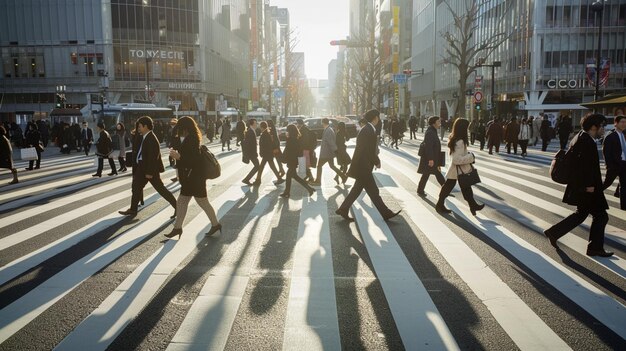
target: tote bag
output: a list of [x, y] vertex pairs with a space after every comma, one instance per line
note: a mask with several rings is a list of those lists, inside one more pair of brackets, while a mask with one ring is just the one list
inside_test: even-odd
[[29, 160], [27, 161], [33, 160], [37, 160], [38, 158], [37, 153], [35, 147], [32, 147], [28, 148], [20, 149], [20, 155], [22, 160]]

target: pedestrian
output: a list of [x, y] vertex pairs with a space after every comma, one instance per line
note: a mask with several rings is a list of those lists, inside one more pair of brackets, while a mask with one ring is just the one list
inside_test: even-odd
[[215, 131], [216, 131], [215, 127], [215, 123], [211, 122], [210, 121], [207, 125], [206, 132], [206, 136], [209, 141], [209, 143], [212, 143], [214, 138], [215, 138]]
[[296, 125], [291, 124], [287, 126], [285, 147], [283, 151], [283, 158], [282, 162], [287, 165], [286, 184], [284, 192], [279, 195], [287, 200], [290, 196], [291, 185], [292, 179], [301, 184], [308, 192], [310, 197], [315, 193], [315, 189], [310, 186], [307, 182], [298, 175], [297, 170], [299, 163], [298, 158], [303, 156], [302, 143], [298, 140], [302, 137]]
[[[342, 174], [346, 174], [349, 166], [351, 162], [351, 158], [347, 151], [346, 142], [348, 139], [346, 131], [346, 127], [344, 122], [339, 122], [337, 127], [336, 138], [337, 151], [336, 151], [339, 168]], [[339, 174], [337, 174], [334, 179], [339, 184]]]
[[268, 164], [277, 179], [274, 183], [276, 185], [282, 184], [284, 180], [280, 174], [274, 162], [274, 146], [273, 137], [269, 130], [268, 125], [266, 121], [262, 121], [260, 124], [260, 128], [261, 132], [259, 140], [259, 153], [262, 159], [258, 169], [258, 174], [256, 178], [255, 185], [260, 185], [265, 165]]
[[519, 128], [518, 139], [519, 144], [521, 148], [521, 156], [526, 158], [527, 154], [527, 148], [531, 137], [530, 137], [532, 129], [530, 125], [528, 120], [524, 117], [521, 121]]
[[11, 136], [10, 140], [12, 141], [15, 146], [19, 148], [23, 146], [23, 138], [24, 136], [22, 128], [16, 123], [12, 121], [11, 126], [11, 131], [10, 129]]
[[315, 152], [315, 148], [317, 147], [317, 138], [316, 134], [309, 129], [301, 118], [296, 121], [300, 134], [300, 138], [298, 139], [301, 145], [303, 152], [303, 156], [305, 159], [306, 175], [304, 179], [309, 182], [314, 180], [312, 173], [310, 169], [311, 167], [316, 165], [317, 159]]
[[472, 119], [472, 120], [469, 125], [470, 138], [470, 142], [472, 146], [473, 146], [476, 140], [478, 124], [478, 119], [476, 118], [477, 119]]
[[176, 160], [177, 168], [181, 186], [181, 191], [176, 203], [176, 211], [177, 217], [171, 232], [164, 235], [170, 239], [178, 235], [179, 240], [183, 232], [182, 228], [186, 215], [189, 203], [192, 197], [205, 213], [210, 221], [212, 225], [210, 229], [205, 235], [210, 236], [219, 231], [221, 232], [222, 226], [219, 222], [214, 209], [211, 205], [208, 199], [206, 187], [206, 179], [203, 175], [199, 166], [202, 162], [201, 157], [201, 143], [202, 137], [201, 132], [194, 119], [188, 116], [183, 116], [178, 120], [177, 127], [177, 135], [174, 136], [181, 141], [177, 144], [178, 149], [174, 149], [170, 150], [170, 157]]
[[[445, 207], [445, 200], [450, 194], [457, 182], [459, 173], [468, 173], [473, 171], [472, 163], [475, 163], [475, 156], [467, 150], [468, 142], [468, 130], [469, 122], [465, 119], [459, 119], [456, 120], [453, 126], [451, 135], [449, 137], [448, 147], [449, 147], [451, 158], [450, 166], [446, 174], [447, 178], [440, 191], [438, 201], [436, 205], [436, 211], [439, 213], [449, 213], [452, 211]], [[461, 191], [470, 208], [471, 213], [475, 216], [477, 211], [484, 209], [484, 204], [478, 204], [474, 198], [471, 186], [461, 186]]]
[[615, 179], [619, 176], [618, 188], [615, 193], [615, 196], [620, 198], [620, 208], [626, 211], [626, 190], [624, 190], [626, 185], [626, 138], [625, 134], [626, 128], [626, 116], [616, 116], [614, 120], [615, 125], [615, 129], [604, 138], [603, 145], [603, 153], [607, 169], [606, 176], [603, 186], [603, 191], [612, 185]]
[[424, 130], [426, 122], [426, 116], [422, 116], [420, 119], [420, 123], [421, 133], [424, 133]]
[[507, 154], [511, 154], [511, 147], [513, 147], [514, 153], [516, 156], [519, 142], [518, 137], [520, 130], [520, 126], [517, 121], [517, 117], [512, 117], [511, 121], [507, 125], [505, 134]]
[[410, 140], [417, 139], [416, 135], [417, 131], [418, 123], [417, 119], [415, 116], [411, 116], [409, 120], [410, 138]]
[[77, 152], [80, 151], [81, 146], [82, 146], [80, 141], [81, 133], [81, 128], [77, 122], [73, 123], [72, 124], [70, 128], [72, 132], [72, 138], [73, 142], [72, 146]]
[[125, 161], [126, 153], [126, 147], [130, 146], [130, 141], [127, 135], [126, 129], [123, 123], [119, 122], [116, 126], [116, 136], [119, 147], [119, 150], [117, 156], [118, 162], [120, 163], [120, 167], [117, 172], [126, 172], [127, 170]]
[[347, 177], [340, 169], [335, 166], [334, 161], [337, 149], [336, 136], [332, 127], [330, 127], [330, 123], [328, 118], [322, 118], [322, 126], [324, 129], [321, 143], [319, 160], [317, 166], [317, 171], [316, 178], [313, 182], [309, 183], [314, 186], [320, 186], [322, 179], [322, 169], [325, 164], [328, 163], [331, 169], [341, 178], [343, 183], [347, 182]]
[[82, 125], [81, 136], [81, 142], [83, 150], [84, 151], [86, 156], [88, 157], [91, 146], [92, 145], [94, 140], [93, 135], [93, 130], [90, 128], [88, 128], [88, 123], [83, 121]]
[[17, 174], [17, 170], [14, 166], [13, 159], [13, 151], [10, 140], [7, 137], [8, 133], [5, 127], [0, 125], [0, 168], [4, 168], [10, 170], [13, 176], [13, 180], [8, 184], [15, 184], [19, 182]]
[[60, 133], [60, 140], [61, 140], [59, 144], [61, 147], [61, 152], [69, 155], [71, 152], [71, 147], [74, 143], [74, 139], [72, 131], [70, 128], [69, 124], [65, 123], [62, 124], [62, 129]]
[[256, 125], [257, 127], [256, 119], [248, 119], [248, 127], [243, 140], [241, 144], [242, 148], [242, 159], [245, 164], [252, 162], [253, 166], [252, 170], [248, 174], [242, 181], [244, 183], [250, 186], [260, 184], [260, 178], [257, 177], [254, 183], [250, 182], [252, 176], [257, 174], [259, 168], [258, 151], [257, 146]]
[[94, 177], [101, 177], [103, 169], [104, 159], [107, 158], [112, 172], [107, 175], [112, 176], [118, 174], [115, 166], [114, 159], [110, 157], [113, 152], [112, 144], [112, 140], [108, 132], [105, 130], [105, 126], [103, 122], [99, 122], [97, 126], [99, 134], [99, 138], [96, 144], [96, 155], [98, 158], [98, 167], [96, 173], [91, 176]]
[[171, 218], [175, 218], [177, 205], [175, 196], [164, 186], [159, 174], [165, 171], [161, 156], [160, 149], [160, 143], [153, 131], [154, 123], [151, 117], [147, 116], [141, 116], [136, 123], [136, 132], [137, 136], [132, 146], [133, 155], [132, 192], [130, 208], [119, 213], [123, 215], [132, 216], [136, 215], [139, 202], [143, 200], [143, 190], [146, 184], [150, 182], [154, 188], [175, 210]]
[[[167, 146], [171, 149], [178, 149], [180, 146], [180, 141], [177, 135], [177, 128], [178, 118], [171, 118], [169, 125], [169, 130], [167, 133]], [[168, 155], [169, 166], [174, 169], [177, 169], [176, 160], [169, 156]], [[178, 181], [178, 172], [176, 172], [176, 176], [170, 179], [172, 183]], [[161, 131], [165, 134], [164, 127]]]
[[390, 146], [391, 147], [393, 148], [395, 144], [395, 149], [399, 149], [398, 144], [399, 138], [400, 140], [401, 129], [401, 125], [400, 123], [396, 117], [392, 117], [389, 128], [391, 137], [392, 138], [392, 142]]
[[480, 146], [480, 151], [483, 151], [485, 146], [486, 138], [486, 131], [487, 129], [486, 124], [484, 119], [479, 119], [477, 124], [476, 131], [476, 138], [479, 142]]
[[28, 122], [27, 126], [24, 144], [25, 147], [34, 147], [36, 151], [37, 155], [37, 160], [29, 160], [29, 167], [25, 168], [25, 170], [31, 170], [40, 168], [41, 160], [41, 155], [44, 149], [41, 139], [41, 135], [36, 124], [32, 122]]
[[280, 142], [277, 130], [276, 129], [273, 120], [269, 119], [267, 122], [268, 126], [268, 130], [272, 137], [273, 151], [274, 154], [273, 161], [276, 161], [278, 170], [281, 177], [285, 176], [285, 172], [281, 161], [282, 155], [280, 148]]
[[246, 129], [246, 125], [243, 121], [242, 116], [238, 116], [238, 121], [236, 125], [236, 138], [237, 138], [236, 142], [236, 146], [240, 146], [240, 143], [244, 140]]
[[426, 197], [425, 188], [427, 182], [431, 175], [435, 175], [437, 181], [439, 182], [440, 186], [443, 185], [446, 179], [444, 177], [441, 173], [440, 168], [442, 166], [441, 153], [441, 144], [439, 139], [437, 136], [437, 131], [441, 126], [441, 122], [438, 116], [431, 116], [428, 122], [429, 126], [426, 131], [423, 143], [420, 147], [420, 159], [417, 172], [422, 175], [418, 184], [417, 193], [420, 197]]
[[487, 133], [486, 134], [488, 141], [489, 155], [493, 154], [493, 148], [495, 147], [497, 153], [499, 153], [500, 144], [502, 143], [503, 131], [502, 125], [501, 125], [499, 116], [494, 118], [491, 123], [487, 129]]
[[567, 115], [562, 115], [558, 123], [557, 122], [556, 130], [559, 138], [560, 144], [560, 149], [565, 150], [570, 136], [573, 132], [572, 119]]
[[569, 177], [562, 201], [566, 203], [577, 207], [576, 212], [544, 231], [552, 246], [559, 250], [557, 240], [580, 225], [589, 215], [593, 216], [586, 253], [589, 256], [596, 256], [607, 257], [612, 256], [613, 252], [604, 251], [604, 242], [605, 228], [609, 218], [607, 212], [608, 204], [604, 195], [602, 178], [598, 153], [595, 139], [601, 137], [604, 132], [605, 117], [600, 114], [591, 114], [584, 117], [581, 122], [582, 130], [572, 139], [569, 152], [571, 159], [576, 161], [569, 164]]
[[445, 134], [446, 129], [448, 128], [448, 124], [446, 119], [442, 118], [441, 117], [441, 122], [440, 135], [441, 141], [443, 141]]
[[47, 120], [39, 120], [37, 124], [38, 126], [39, 131], [41, 135], [42, 141], [44, 148], [47, 147], [49, 140], [49, 125]]
[[535, 147], [541, 138], [541, 134], [540, 131], [543, 119], [543, 113], [540, 113], [540, 115], [535, 117], [533, 121], [533, 125], [532, 126], [533, 128], [534, 142], [533, 144]]
[[381, 162], [378, 156], [378, 147], [376, 133], [376, 127], [380, 122], [380, 114], [378, 110], [373, 109], [365, 113], [364, 116], [368, 123], [358, 133], [356, 143], [356, 147], [353, 155], [353, 159], [347, 175], [356, 180], [351, 190], [339, 208], [334, 212], [346, 220], [353, 221], [354, 219], [349, 216], [349, 210], [354, 202], [361, 194], [364, 189], [385, 221], [397, 216], [401, 211], [394, 212], [388, 208], [381, 198], [373, 173], [373, 167], [381, 168]]
[[229, 118], [225, 118], [223, 123], [221, 125], [221, 131], [220, 136], [222, 144], [222, 151], [225, 151], [224, 148], [226, 145], [228, 151], [231, 151], [230, 143], [231, 139], [231, 131]]
[[549, 144], [552, 138], [552, 134], [553, 132], [551, 124], [547, 116], [544, 115], [541, 124], [539, 132], [542, 142], [542, 151], [546, 151]]

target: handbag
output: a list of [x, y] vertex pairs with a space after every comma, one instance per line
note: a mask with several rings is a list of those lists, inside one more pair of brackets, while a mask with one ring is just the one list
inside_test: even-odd
[[133, 165], [133, 155], [132, 151], [130, 151], [125, 153], [125, 166], [128, 167], [132, 167]]
[[218, 160], [212, 152], [203, 144], [200, 149], [200, 154], [201, 154], [199, 167], [201, 170], [202, 177], [205, 179], [214, 179], [218, 178], [221, 174], [221, 167]]
[[26, 148], [20, 149], [20, 155], [22, 160], [37, 160], [38, 158], [38, 156], [35, 147], [29, 147], [31, 148]]
[[480, 178], [476, 169], [470, 163], [471, 170], [470, 172], [464, 173], [459, 165], [456, 166], [457, 170], [457, 179], [461, 188], [467, 188], [473, 185], [481, 182]]
[[307, 171], [306, 162], [306, 158], [302, 156], [303, 157], [298, 157], [298, 164], [297, 173], [300, 178], [306, 177], [306, 169]]

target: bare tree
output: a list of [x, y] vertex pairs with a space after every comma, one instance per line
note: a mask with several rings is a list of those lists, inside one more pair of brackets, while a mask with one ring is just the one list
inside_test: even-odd
[[[441, 33], [447, 44], [445, 51], [444, 62], [452, 65], [458, 70], [459, 82], [458, 97], [464, 97], [467, 86], [467, 81], [470, 76], [480, 65], [478, 58], [487, 58], [508, 38], [508, 34], [500, 29], [503, 17], [507, 14], [511, 2], [504, 2], [499, 16], [493, 19], [493, 32], [482, 36], [477, 35], [479, 27], [479, 17], [485, 12], [487, 6], [493, 6], [493, 0], [453, 0], [458, 6], [451, 5], [451, 0], [442, 0], [453, 18], [452, 29]], [[465, 117], [464, 104], [457, 103], [455, 116]]]

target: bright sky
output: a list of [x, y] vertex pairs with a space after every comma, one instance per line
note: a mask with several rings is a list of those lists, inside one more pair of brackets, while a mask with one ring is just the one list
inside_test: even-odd
[[289, 9], [290, 15], [290, 24], [299, 38], [299, 42], [295, 50], [305, 52], [305, 67], [307, 78], [326, 79], [328, 75], [328, 64], [331, 59], [336, 58], [337, 46], [330, 46], [330, 40], [345, 39], [349, 31], [349, 0], [270, 0], [270, 5]]

